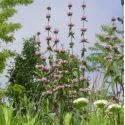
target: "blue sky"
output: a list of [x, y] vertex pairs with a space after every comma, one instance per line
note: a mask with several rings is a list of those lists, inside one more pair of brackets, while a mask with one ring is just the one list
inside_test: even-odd
[[[27, 38], [33, 35], [40, 30], [41, 34], [41, 40], [42, 50], [44, 50], [46, 45], [46, 43], [45, 39], [46, 33], [44, 29], [46, 22], [45, 16], [46, 14], [46, 6], [50, 5], [51, 7], [52, 5], [52, 17], [51, 24], [53, 28], [57, 28], [60, 30], [59, 37], [61, 41], [65, 46], [67, 49], [68, 41], [67, 35], [68, 29], [67, 30], [68, 17], [66, 16], [67, 10], [68, 12], [67, 6], [68, 2], [72, 1], [73, 5], [73, 11], [74, 15], [72, 20], [75, 25], [74, 29], [75, 33], [75, 45], [76, 43], [75, 50], [75, 54], [79, 54], [81, 48], [79, 43], [80, 39], [80, 34], [79, 29], [81, 28], [82, 24], [80, 20], [81, 15], [82, 17], [82, 12], [81, 5], [83, 0], [33, 0], [36, 1], [32, 4], [26, 7], [22, 6], [17, 7], [18, 13], [10, 20], [16, 22], [20, 22], [23, 26], [21, 30], [20, 30], [15, 33], [16, 39], [13, 43], [19, 43], [10, 46], [6, 46], [5, 48], [17, 50], [15, 51], [20, 52], [22, 48], [22, 38]], [[87, 7], [85, 11], [87, 18], [88, 16], [88, 21], [86, 24], [88, 31], [86, 35], [87, 38], [90, 43], [86, 45], [87, 47], [93, 45], [93, 44], [96, 40], [95, 34], [101, 32], [100, 25], [105, 24], [110, 24], [110, 20], [112, 16], [123, 16], [123, 10], [121, 6], [120, 0], [85, 0], [86, 2]], [[2, 81], [6, 81], [4, 77], [2, 77]]]

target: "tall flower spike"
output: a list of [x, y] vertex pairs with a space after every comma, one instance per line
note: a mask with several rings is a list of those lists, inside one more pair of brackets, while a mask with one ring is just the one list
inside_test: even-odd
[[[81, 55], [81, 56], [84, 60], [85, 52], [86, 52], [85, 43], [88, 43], [87, 39], [85, 38], [85, 34], [87, 30], [85, 27], [85, 22], [87, 22], [87, 17], [85, 15], [85, 9], [86, 7], [85, 0], [83, 0], [83, 2], [81, 6], [83, 11], [83, 13], [81, 17], [82, 26], [80, 30], [81, 32], [81, 40], [80, 43], [82, 44]], [[83, 74], [82, 76], [84, 79], [85, 75], [85, 69], [82, 70]]]
[[56, 47], [57, 50], [57, 46], [59, 42], [59, 40], [57, 36], [59, 32], [59, 30], [58, 29], [54, 29], [53, 32], [55, 36], [55, 38], [53, 42], [54, 42], [53, 48], [55, 45]]
[[73, 3], [69, 3], [68, 5], [68, 9], [69, 9], [67, 13], [67, 15], [69, 18], [69, 25], [68, 23], [69, 30], [68, 37], [70, 38], [70, 42], [69, 45], [71, 49], [72, 53], [73, 56], [73, 50], [74, 42], [73, 41], [74, 37], [74, 33], [72, 29], [73, 29], [74, 25], [72, 22], [72, 18], [73, 14], [72, 10], [71, 10], [73, 5], [71, 4]]
[[[81, 30], [80, 28], [81, 34], [82, 39], [81, 37], [81, 43], [83, 44], [83, 48], [85, 48], [84, 42], [85, 43], [87, 43], [87, 39], [85, 37], [85, 33], [87, 30], [84, 25], [85, 21], [87, 21], [87, 17], [85, 15], [85, 11], [84, 13], [86, 6], [85, 1], [83, 0], [83, 4], [81, 6], [83, 10], [83, 14], [81, 18], [82, 24], [83, 24]], [[85, 51], [85, 49], [80, 50], [83, 51], [81, 53], [81, 57], [84, 57]]]
[[49, 58], [48, 56], [49, 62], [50, 66], [52, 62], [52, 53], [51, 52], [53, 51], [51, 43], [53, 38], [52, 38], [51, 34], [51, 30], [52, 28], [50, 24], [51, 14], [50, 15], [51, 9], [51, 8], [49, 5], [47, 8], [48, 13], [46, 14], [47, 22], [47, 26], [45, 28], [46, 32], [47, 30], [47, 35], [46, 39], [47, 43], [47, 52], [49, 52]]
[[49, 6], [47, 7], [48, 13], [47, 12], [46, 16], [48, 22], [46, 27], [45, 28], [46, 32], [47, 30], [47, 38], [46, 36], [47, 45], [50, 46], [50, 41], [52, 41], [52, 37], [50, 35], [52, 27], [50, 25], [51, 13], [50, 15], [51, 9], [51, 7]]
[[41, 33], [39, 32], [37, 32], [35, 39], [36, 46], [37, 44], [39, 49], [40, 46], [40, 38], [39, 37]]

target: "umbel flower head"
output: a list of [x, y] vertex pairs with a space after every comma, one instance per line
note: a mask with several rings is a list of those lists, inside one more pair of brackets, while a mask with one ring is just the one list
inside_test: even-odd
[[79, 98], [73, 101], [73, 104], [77, 106], [79, 108], [81, 108], [87, 106], [88, 102], [89, 103], [88, 99], [82, 97], [80, 98]]
[[122, 106], [118, 104], [112, 104], [110, 105], [109, 105], [107, 110], [109, 111], [107, 112], [118, 113], [122, 110]]
[[106, 100], [98, 100], [94, 102], [94, 105], [98, 108], [104, 108], [108, 103], [108, 101]]

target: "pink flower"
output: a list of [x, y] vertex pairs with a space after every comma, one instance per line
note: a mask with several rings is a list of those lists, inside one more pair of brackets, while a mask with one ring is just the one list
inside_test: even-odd
[[89, 90], [85, 88], [80, 88], [80, 90], [79, 88], [80, 92], [87, 92]]
[[86, 8], [86, 4], [83, 4], [81, 5], [83, 9]]
[[104, 58], [112, 61], [113, 59], [113, 57], [111, 55], [109, 55]]
[[54, 63], [53, 63], [52, 66], [52, 68], [58, 68], [62, 65]]
[[62, 76], [59, 74], [54, 74], [53, 77], [56, 78], [60, 78]]
[[51, 26], [49, 25], [45, 27], [45, 30], [50, 31], [51, 30]]
[[57, 29], [55, 29], [53, 30], [54, 34], [58, 34], [59, 30]]
[[73, 79], [72, 82], [73, 83], [77, 83], [79, 81], [77, 79]]
[[44, 66], [43, 68], [42, 66], [42, 71], [47, 72], [49, 72], [49, 68], [48, 68]]
[[80, 77], [80, 81], [86, 81], [88, 79], [86, 77], [82, 76]]
[[62, 89], [66, 88], [65, 87], [64, 85], [60, 85], [56, 87], [57, 90]]
[[111, 28], [114, 30], [118, 29], [116, 28], [118, 27], [114, 24], [113, 23]]
[[86, 16], [82, 16], [81, 19], [82, 20], [86, 20], [88, 18]]
[[112, 21], [116, 21], [116, 18], [114, 17], [111, 18]]
[[110, 45], [106, 45], [105, 48], [108, 49], [112, 49], [112, 46]]
[[86, 68], [86, 66], [82, 65], [80, 66], [81, 70], [85, 70]]
[[50, 14], [46, 14], [46, 18], [49, 19], [51, 18], [51, 15]]
[[41, 42], [37, 40], [36, 42], [35, 40], [35, 44], [40, 45]]
[[86, 32], [88, 30], [85, 28], [81, 28], [80, 31], [82, 32]]
[[51, 41], [52, 39], [52, 37], [51, 36], [47, 36], [46, 39], [47, 41]]
[[105, 37], [106, 40], [109, 40], [110, 38], [109, 34], [108, 36], [107, 34]]
[[69, 16], [72, 16], [73, 14], [74, 13], [70, 11], [66, 14]]
[[69, 10], [70, 9], [72, 8], [72, 4], [70, 2], [68, 5]]
[[54, 53], [55, 52], [59, 53], [59, 49], [54, 49]]
[[36, 67], [36, 68], [40, 69], [44, 67], [45, 66], [41, 65], [37, 64]]
[[112, 40], [116, 40], [117, 38], [117, 36], [113, 35], [111, 36]]
[[61, 53], [65, 53], [67, 51], [63, 49], [60, 49], [59, 52]]
[[35, 55], [40, 56], [41, 56], [41, 54], [38, 50], [37, 52], [36, 50]]
[[42, 77], [44, 78], [38, 79], [38, 82], [41, 82], [48, 83], [48, 79], [46, 77]]
[[67, 60], [64, 60], [60, 61], [60, 64], [68, 64], [68, 61]]
[[46, 61], [46, 58], [42, 56], [41, 55], [41, 59], [44, 61]]
[[48, 50], [52, 51], [52, 47], [50, 46], [48, 46], [47, 49]]

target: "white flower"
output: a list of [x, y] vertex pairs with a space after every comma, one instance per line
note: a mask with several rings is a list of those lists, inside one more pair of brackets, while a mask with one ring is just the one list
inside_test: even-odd
[[108, 101], [106, 100], [98, 100], [94, 102], [94, 105], [98, 107], [99, 108], [104, 108], [108, 103]]
[[89, 102], [89, 100], [85, 98], [79, 98], [73, 101], [73, 103], [79, 107], [83, 107], [87, 105]]
[[117, 113], [121, 111], [122, 107], [121, 105], [117, 104], [113, 104], [109, 105], [107, 110], [110, 112], [115, 113]]

